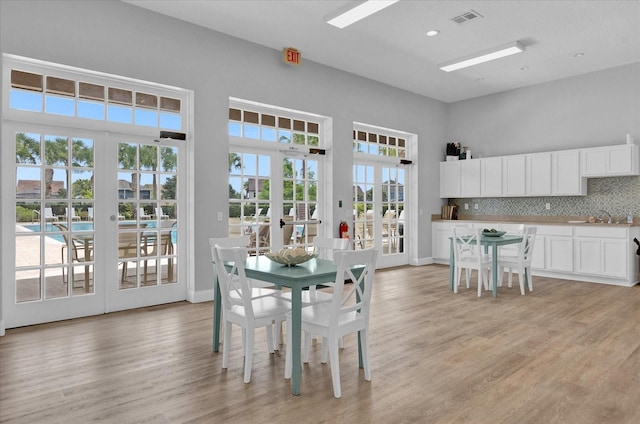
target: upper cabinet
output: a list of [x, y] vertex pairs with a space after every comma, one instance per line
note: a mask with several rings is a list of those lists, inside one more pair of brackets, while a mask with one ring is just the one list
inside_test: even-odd
[[481, 163], [480, 159], [472, 159], [460, 161], [460, 197], [477, 197], [481, 196]]
[[552, 194], [552, 153], [538, 153], [536, 154], [526, 154], [526, 195], [533, 196], [546, 196]]
[[461, 161], [449, 161], [440, 163], [440, 198], [453, 198], [460, 197], [460, 165]]
[[587, 195], [587, 179], [581, 175], [580, 166], [580, 150], [570, 150], [568, 151], [552, 152], [552, 194], [560, 196], [579, 195]]
[[640, 161], [639, 146], [632, 144], [615, 146], [506, 156], [446, 162], [440, 162], [440, 198], [447, 198], [548, 196], [579, 196], [587, 194], [587, 177], [603, 177], [640, 175]]
[[481, 197], [498, 197], [502, 196], [502, 157], [493, 157], [491, 158], [484, 158], [480, 159], [480, 166], [481, 176], [480, 180], [481, 186]]
[[581, 174], [585, 177], [601, 177], [620, 176], [639, 175], [639, 163], [638, 146], [634, 144], [627, 144], [625, 145], [611, 146], [583, 149], [581, 151]]
[[516, 155], [514, 156], [504, 156], [502, 161], [503, 173], [503, 196], [512, 197], [521, 196], [525, 196], [526, 192], [526, 159], [525, 155]]

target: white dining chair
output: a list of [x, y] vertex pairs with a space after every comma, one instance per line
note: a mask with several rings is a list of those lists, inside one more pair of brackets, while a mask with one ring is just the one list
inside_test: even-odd
[[[364, 371], [364, 377], [366, 381], [371, 381], [371, 369], [369, 356], [369, 316], [376, 261], [378, 253], [376, 249], [364, 249], [353, 251], [340, 251], [335, 253], [337, 268], [336, 279], [332, 301], [303, 307], [301, 313], [302, 319], [301, 323], [302, 329], [306, 334], [321, 336], [323, 340], [323, 347], [327, 346], [332, 378], [334, 394], [336, 398], [341, 398], [341, 390], [339, 360], [339, 339], [351, 333], [358, 333], [360, 337], [361, 352]], [[285, 378], [290, 378], [292, 373], [292, 357], [291, 334], [292, 328], [291, 313], [287, 312], [287, 337], [285, 367]], [[356, 265], [363, 266], [362, 271], [357, 278], [351, 268]], [[322, 363], [326, 362], [326, 357], [323, 351]], [[351, 281], [350, 286], [345, 286], [345, 281]]]
[[454, 282], [453, 280], [454, 293], [458, 293], [458, 287], [460, 283], [462, 271], [465, 270], [466, 282], [467, 289], [470, 287], [470, 276], [472, 270], [476, 270], [478, 275], [478, 290], [477, 294], [479, 298], [482, 292], [482, 288], [489, 290], [489, 271], [492, 265], [491, 258], [488, 254], [483, 254], [483, 249], [480, 243], [482, 228], [477, 228], [456, 226], [452, 228], [454, 251]]
[[[217, 270], [215, 262], [215, 257], [214, 253], [216, 245], [228, 248], [235, 247], [248, 247], [250, 243], [250, 234], [238, 237], [226, 237], [210, 238], [209, 241], [212, 257], [214, 274], [217, 274]], [[271, 295], [280, 296], [281, 291], [277, 289], [273, 283], [263, 281], [255, 279], [248, 278], [252, 298], [259, 298], [266, 295]], [[275, 326], [272, 331], [274, 338], [273, 349], [279, 350], [279, 341], [281, 338], [282, 328], [282, 324]], [[233, 297], [234, 293], [231, 294]]]
[[526, 226], [522, 234], [523, 240], [517, 246], [517, 254], [514, 256], [505, 256], [499, 255], [497, 260], [498, 270], [498, 285], [501, 286], [504, 273], [506, 269], [508, 273], [508, 288], [512, 287], [513, 270], [517, 270], [521, 295], [525, 295], [525, 279], [527, 284], [529, 291], [533, 291], [533, 287], [531, 271], [531, 262], [537, 230], [537, 228]]
[[[212, 251], [220, 286], [222, 311], [222, 319], [224, 323], [224, 335], [222, 368], [228, 368], [228, 363], [232, 332], [232, 328], [234, 324], [241, 327], [244, 350], [244, 383], [250, 383], [253, 358], [255, 332], [256, 328], [265, 327], [268, 349], [270, 353], [274, 353], [274, 344], [272, 326], [274, 322], [279, 327], [286, 318], [286, 314], [290, 309], [290, 303], [282, 300], [274, 294], [267, 294], [263, 296], [255, 297], [245, 274], [243, 265], [248, 255], [247, 247], [223, 247], [217, 244]], [[232, 264], [228, 270], [224, 264]]]
[[[313, 242], [314, 250], [321, 259], [333, 260], [334, 252], [349, 249], [349, 239], [337, 238], [315, 237]], [[304, 306], [312, 304], [331, 301], [333, 294], [317, 290], [315, 286], [310, 286], [308, 290], [304, 290], [302, 294], [302, 305]], [[289, 292], [282, 293], [282, 297], [287, 300], [291, 301], [291, 293]], [[323, 283], [323, 286], [332, 286], [334, 283]]]
[[[349, 239], [321, 237], [316, 236], [313, 242], [314, 250], [320, 259], [333, 260], [335, 251], [349, 250]], [[302, 307], [325, 302], [329, 302], [333, 299], [333, 294], [320, 290], [314, 285], [303, 291], [301, 301]], [[303, 357], [303, 362], [308, 362], [309, 352], [312, 338], [305, 334], [305, 347]], [[282, 298], [291, 302], [291, 292], [282, 292]], [[322, 285], [332, 287], [335, 283], [329, 282]], [[342, 339], [339, 347], [343, 346]]]

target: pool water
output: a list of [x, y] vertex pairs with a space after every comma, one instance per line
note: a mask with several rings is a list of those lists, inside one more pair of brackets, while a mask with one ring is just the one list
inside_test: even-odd
[[[71, 230], [75, 232], [88, 231], [93, 231], [94, 227], [92, 222], [73, 222], [72, 225]], [[47, 236], [60, 242], [64, 243], [64, 239], [62, 235], [50, 234], [53, 233], [58, 233], [61, 231], [52, 224], [48, 223], [45, 226], [45, 232], [48, 233]], [[34, 232], [40, 232], [41, 228], [40, 224], [22, 224], [22, 228], [23, 227]], [[175, 245], [177, 242], [177, 232], [174, 228], [171, 233], [172, 237], [172, 241]], [[146, 228], [156, 228], [156, 222], [149, 222]]]

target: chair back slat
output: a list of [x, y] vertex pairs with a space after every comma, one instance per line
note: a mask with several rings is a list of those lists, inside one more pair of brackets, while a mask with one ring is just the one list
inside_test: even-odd
[[333, 260], [333, 252], [337, 250], [347, 250], [349, 247], [349, 239], [342, 238], [338, 238], [320, 237], [316, 236], [313, 241], [313, 245], [321, 259]]
[[247, 319], [253, 319], [253, 314], [251, 290], [248, 279], [246, 277], [243, 264], [247, 257], [247, 247], [223, 247], [217, 244], [212, 252], [216, 268], [222, 297], [221, 298], [223, 309], [228, 310], [232, 309], [236, 305], [244, 308], [244, 313]]
[[[374, 279], [377, 256], [377, 249], [365, 249], [353, 251], [346, 250], [335, 252], [337, 268], [336, 280], [333, 297], [330, 307], [330, 319], [335, 325], [339, 321], [341, 317], [354, 311], [363, 317], [368, 324], [370, 306], [371, 294]], [[351, 268], [357, 265], [363, 265], [362, 271], [357, 277]], [[345, 281], [353, 281], [352, 288], [345, 292]]]

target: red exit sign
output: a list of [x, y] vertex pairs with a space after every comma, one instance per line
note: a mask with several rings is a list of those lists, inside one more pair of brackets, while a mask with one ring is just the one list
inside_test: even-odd
[[286, 63], [294, 65], [299, 65], [301, 62], [301, 53], [296, 49], [292, 48], [288, 47], [290, 48], [284, 48], [283, 51], [283, 61]]

